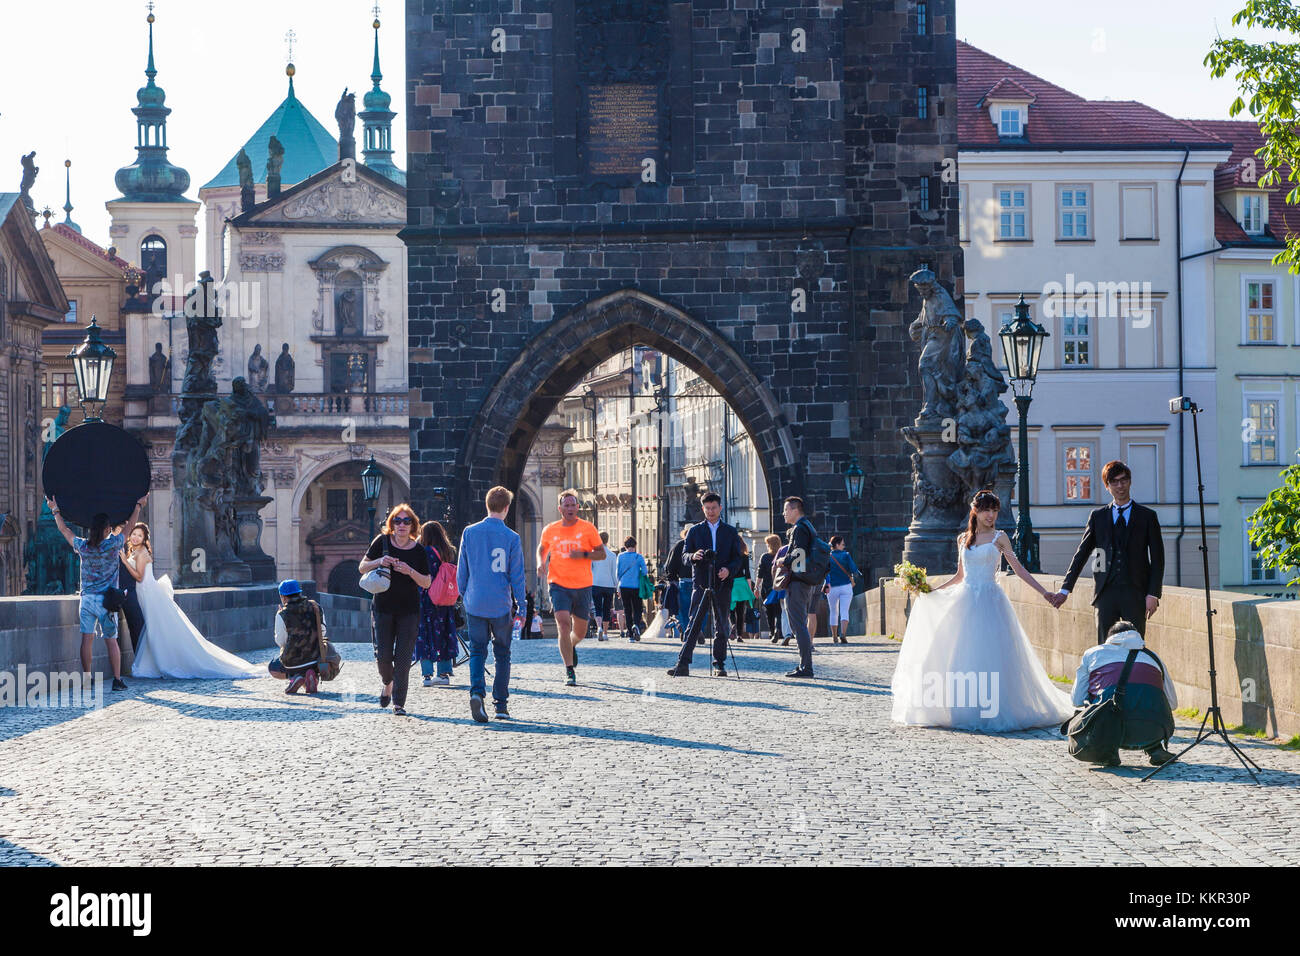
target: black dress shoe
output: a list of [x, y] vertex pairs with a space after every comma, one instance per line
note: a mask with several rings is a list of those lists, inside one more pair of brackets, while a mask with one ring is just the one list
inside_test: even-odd
[[1116, 755], [1101, 763], [1100, 766], [1109, 768], [1112, 767], [1118, 767], [1122, 765], [1120, 758]]
[[724, 666], [719, 665], [714, 665], [711, 672], [714, 677], [726, 677], [727, 673]]
[[689, 670], [684, 668], [675, 667], [667, 669], [667, 675], [673, 677], [682, 677], [689, 676]]
[[785, 677], [800, 678], [812, 678], [814, 674], [811, 668], [806, 669], [802, 668], [798, 668], [786, 673]]
[[1150, 763], [1154, 766], [1159, 766], [1164, 764], [1173, 759], [1174, 755], [1163, 746], [1147, 753]]

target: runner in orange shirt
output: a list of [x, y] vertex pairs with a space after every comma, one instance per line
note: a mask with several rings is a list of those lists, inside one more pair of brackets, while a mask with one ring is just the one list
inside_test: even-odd
[[591, 559], [603, 557], [605, 550], [597, 529], [590, 523], [577, 517], [579, 506], [576, 490], [568, 489], [559, 494], [558, 504], [561, 520], [551, 523], [543, 530], [537, 553], [539, 575], [549, 562], [548, 575], [549, 591], [557, 625], [559, 650], [566, 669], [566, 686], [576, 686], [576, 646], [585, 638], [592, 607], [592, 578]]

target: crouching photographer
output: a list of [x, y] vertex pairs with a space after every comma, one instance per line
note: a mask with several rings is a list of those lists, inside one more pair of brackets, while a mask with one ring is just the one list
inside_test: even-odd
[[309, 694], [315, 694], [320, 680], [333, 680], [342, 666], [341, 654], [329, 644], [320, 606], [315, 601], [305, 597], [297, 580], [288, 579], [279, 584], [281, 607], [276, 613], [274, 639], [280, 650], [280, 655], [269, 663], [268, 670], [271, 676], [288, 682], [286, 694], [295, 694], [303, 688]]
[[1083, 761], [1110, 767], [1120, 766], [1119, 749], [1144, 750], [1152, 765], [1159, 766], [1173, 758], [1166, 745], [1174, 730], [1172, 709], [1178, 704], [1173, 683], [1161, 660], [1149, 649], [1133, 623], [1121, 619], [1109, 629], [1105, 643], [1088, 649], [1083, 655], [1074, 683], [1073, 704], [1087, 707], [1060, 728], [1068, 736], [1071, 755]]

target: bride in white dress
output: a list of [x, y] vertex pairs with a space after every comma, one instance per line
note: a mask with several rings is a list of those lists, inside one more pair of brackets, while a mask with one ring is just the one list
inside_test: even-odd
[[137, 583], [136, 594], [144, 619], [142, 638], [132, 664], [133, 676], [140, 678], [210, 679], [215, 678], [236, 679], [262, 676], [263, 670], [207, 641], [174, 601], [172, 585], [167, 575], [155, 580], [152, 568], [152, 554], [149, 546], [147, 526], [138, 523], [131, 532], [121, 560]]
[[957, 573], [943, 585], [915, 599], [892, 682], [892, 720], [903, 724], [999, 732], [1057, 725], [1075, 713], [1070, 697], [1050, 680], [1030, 644], [1011, 603], [996, 582], [995, 575], [1004, 556], [1015, 573], [1048, 600], [1048, 593], [1019, 563], [1005, 534], [995, 528], [1000, 504], [996, 494], [982, 490], [972, 502], [969, 529], [958, 538], [959, 564]]

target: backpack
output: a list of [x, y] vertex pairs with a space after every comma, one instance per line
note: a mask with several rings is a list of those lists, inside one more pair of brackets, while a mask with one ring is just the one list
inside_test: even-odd
[[812, 545], [807, 554], [801, 553], [799, 549], [792, 549], [787, 557], [792, 577], [799, 582], [816, 587], [823, 583], [829, 571], [832, 550], [829, 544], [818, 536], [807, 518], [801, 518], [796, 527], [805, 523], [812, 539]]
[[455, 606], [460, 596], [457, 581], [457, 567], [453, 563], [443, 560], [428, 589], [428, 593], [431, 603], [437, 606]]
[[1138, 651], [1130, 650], [1113, 694], [1093, 703], [1062, 725], [1061, 729], [1069, 739], [1068, 750], [1070, 755], [1081, 761], [1093, 763], [1102, 763], [1116, 755], [1123, 740], [1124, 732], [1123, 708], [1127, 685]]

